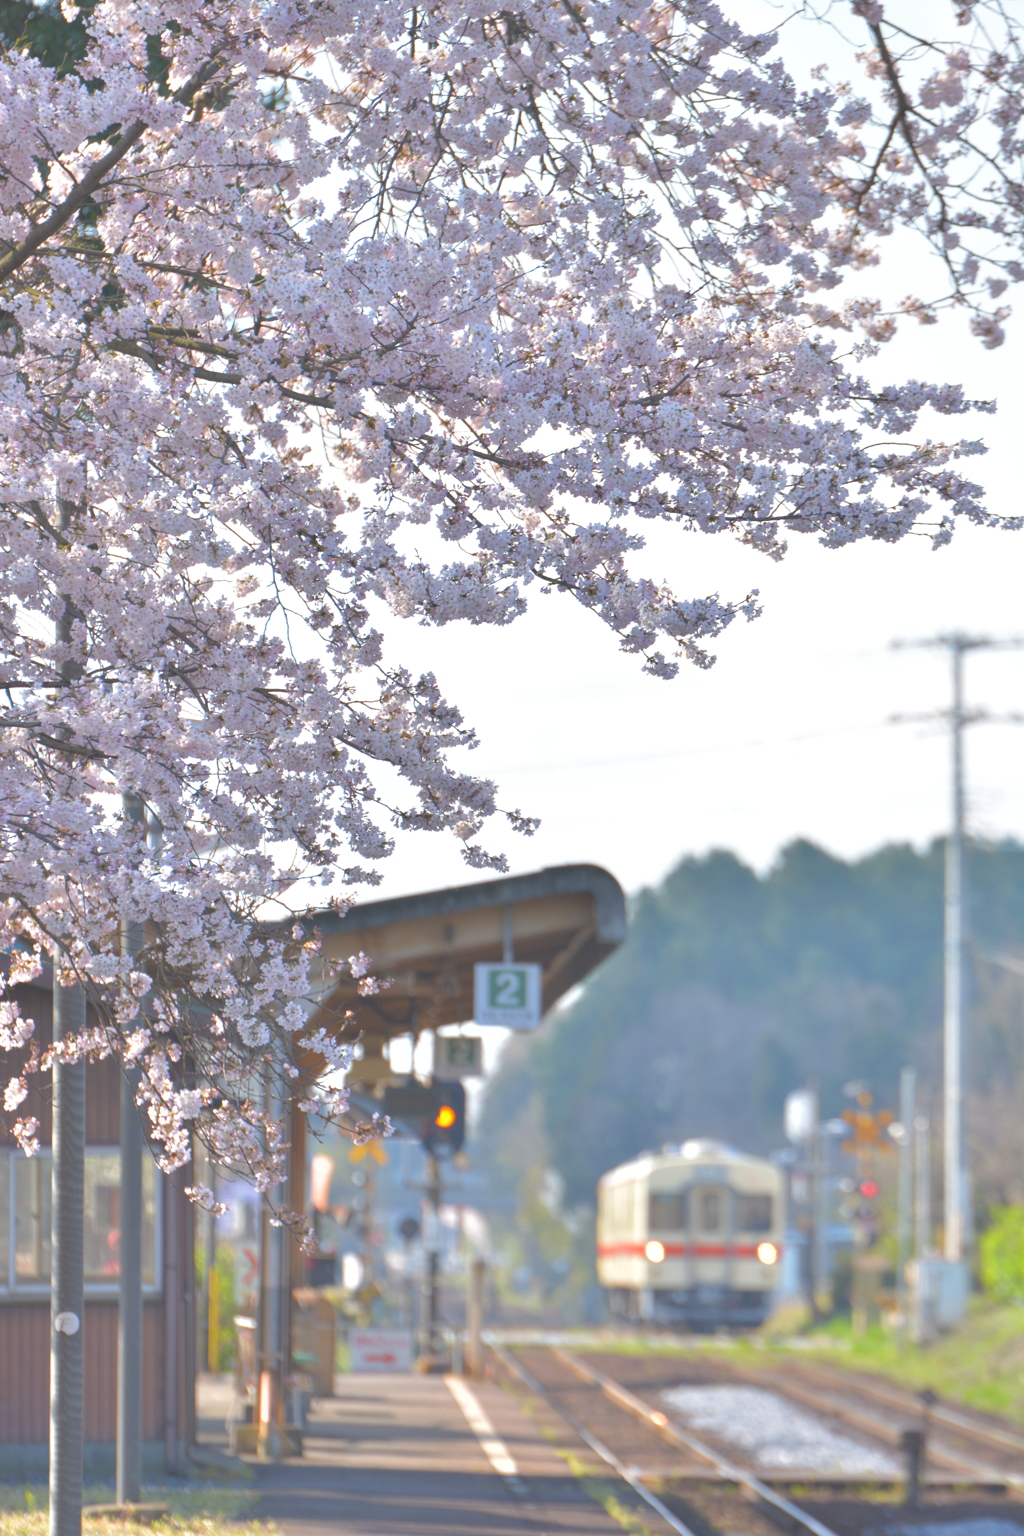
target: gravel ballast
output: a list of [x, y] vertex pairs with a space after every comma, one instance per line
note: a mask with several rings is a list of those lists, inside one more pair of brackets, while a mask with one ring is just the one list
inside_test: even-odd
[[[884, 1451], [865, 1445], [829, 1427], [807, 1410], [800, 1408], [773, 1391], [749, 1385], [694, 1385], [671, 1388], [662, 1392], [663, 1401], [692, 1429], [709, 1433], [737, 1447], [759, 1470], [774, 1472], [795, 1470], [840, 1476], [900, 1476], [900, 1463]], [[1006, 1536], [1003, 1532], [979, 1532], [963, 1536]]]

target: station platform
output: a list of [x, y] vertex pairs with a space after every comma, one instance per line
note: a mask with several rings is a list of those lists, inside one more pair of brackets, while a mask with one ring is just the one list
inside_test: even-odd
[[672, 1536], [668, 1526], [578, 1440], [559, 1417], [542, 1409], [529, 1413], [515, 1397], [493, 1382], [435, 1375], [370, 1375], [339, 1377], [334, 1398], [317, 1400], [307, 1420], [303, 1456], [271, 1465], [254, 1464], [260, 1499], [255, 1518], [273, 1522], [287, 1536], [526, 1536], [622, 1536], [623, 1523], [608, 1514], [600, 1499], [608, 1493], [633, 1516], [633, 1530], [646, 1528], [654, 1536]]

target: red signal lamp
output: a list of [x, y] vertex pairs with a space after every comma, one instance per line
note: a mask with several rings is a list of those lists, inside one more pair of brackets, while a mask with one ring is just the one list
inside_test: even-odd
[[859, 1186], [859, 1192], [862, 1197], [869, 1199], [875, 1198], [879, 1193], [880, 1186], [874, 1180], [866, 1179]]

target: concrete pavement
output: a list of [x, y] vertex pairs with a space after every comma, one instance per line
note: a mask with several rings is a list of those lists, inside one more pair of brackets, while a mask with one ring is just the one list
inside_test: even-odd
[[[319, 1399], [308, 1419], [303, 1458], [256, 1468], [261, 1497], [256, 1517], [275, 1522], [287, 1536], [528, 1536], [621, 1536], [622, 1528], [591, 1497], [541, 1430], [541, 1426], [510, 1394], [494, 1384], [432, 1375], [340, 1377], [334, 1399]], [[642, 1519], [654, 1536], [668, 1536], [668, 1529], [642, 1504]], [[604, 1470], [625, 1505], [638, 1503], [628, 1488]]]

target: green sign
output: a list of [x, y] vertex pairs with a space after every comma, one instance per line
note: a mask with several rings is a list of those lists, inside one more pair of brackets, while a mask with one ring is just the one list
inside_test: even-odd
[[434, 1077], [444, 1080], [483, 1075], [482, 1053], [482, 1038], [477, 1035], [434, 1035]]
[[478, 1024], [494, 1024], [520, 1030], [533, 1030], [540, 1024], [542, 1001], [542, 984], [541, 967], [534, 963], [480, 963], [475, 966], [474, 1019]]

